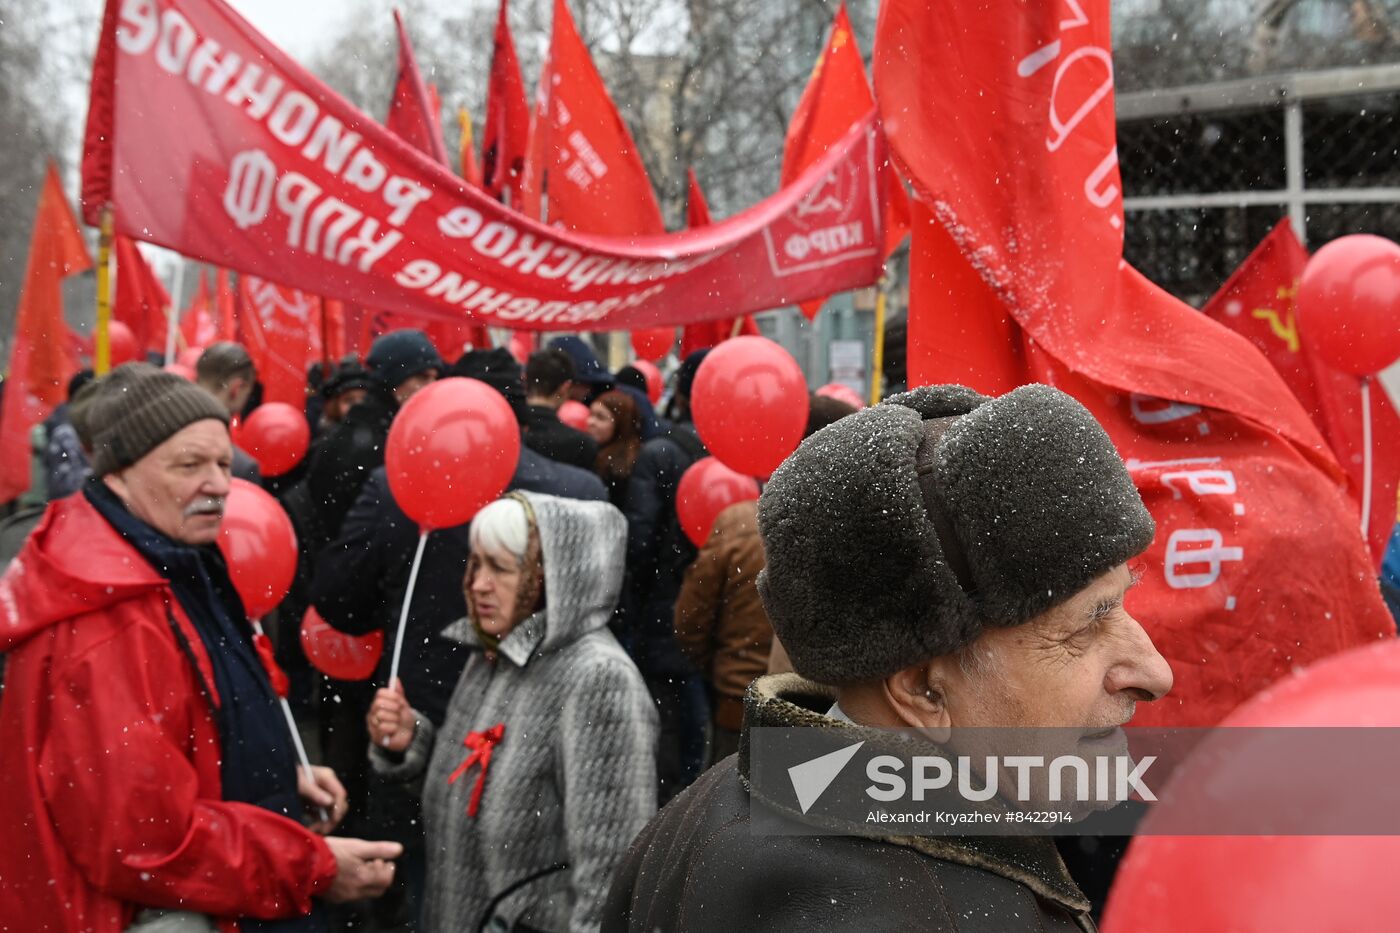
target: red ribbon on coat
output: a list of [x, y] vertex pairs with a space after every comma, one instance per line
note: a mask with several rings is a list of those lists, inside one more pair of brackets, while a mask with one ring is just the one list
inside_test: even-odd
[[272, 688], [277, 696], [282, 699], [286, 699], [289, 694], [289, 678], [276, 662], [272, 644], [268, 636], [259, 628], [253, 635], [252, 642], [260, 661], [268, 676]]
[[470, 750], [470, 754], [447, 779], [451, 785], [476, 764], [480, 763], [480, 770], [466, 810], [468, 816], [473, 817], [477, 815], [493, 750], [503, 737], [505, 723], [499, 723], [487, 730], [470, 732], [463, 740], [464, 746]]

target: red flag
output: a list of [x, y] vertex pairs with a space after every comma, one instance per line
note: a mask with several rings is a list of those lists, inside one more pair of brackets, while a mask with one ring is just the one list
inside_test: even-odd
[[[699, 350], [710, 348], [734, 336], [760, 335], [760, 331], [751, 316], [746, 315], [741, 318], [710, 321], [685, 326], [682, 331], [680, 355], [682, 359]], [[707, 203], [693, 168], [688, 168], [687, 227], [693, 229], [710, 225], [712, 221]]]
[[8, 502], [29, 489], [31, 465], [30, 431], [64, 400], [67, 382], [78, 369], [69, 332], [63, 316], [62, 278], [88, 270], [92, 265], [76, 220], [65, 197], [55, 166], [50, 162], [38, 201], [24, 282], [20, 294], [0, 417], [0, 502]]
[[531, 127], [531, 149], [526, 172], [524, 202], [526, 215], [537, 218], [543, 198], [549, 221], [574, 231], [617, 236], [658, 235], [665, 232], [660, 208], [633, 139], [579, 35], [565, 0], [555, 0], [552, 41], [541, 79], [536, 111]]
[[215, 295], [216, 323], [215, 339], [219, 341], [237, 341], [239, 337], [236, 315], [235, 301], [227, 269], [219, 268], [216, 273]]
[[167, 316], [172, 300], [142, 254], [136, 241], [129, 237], [119, 235], [114, 238], [113, 247], [116, 265], [116, 283], [112, 312], [113, 318], [130, 328], [139, 348], [145, 351], [164, 352], [167, 328]]
[[[875, 103], [844, 1], [838, 9], [825, 47], [815, 66], [791, 119], [785, 141], [781, 181], [783, 185], [790, 184], [841, 139], [849, 128], [868, 113]], [[899, 245], [909, 231], [909, 208], [907, 196], [895, 172], [886, 172], [882, 194], [886, 209], [884, 255], [889, 256]], [[819, 193], [813, 204], [814, 210], [819, 209], [823, 197], [841, 200], [846, 194], [839, 189], [839, 181], [834, 175], [827, 190]], [[809, 320], [815, 318], [826, 298], [817, 298], [800, 303], [801, 310]]]
[[440, 113], [421, 74], [400, 12], [396, 9], [394, 15], [398, 38], [398, 67], [393, 93], [385, 122], [387, 128], [441, 165], [450, 165], [441, 124]]
[[180, 326], [180, 332], [186, 347], [197, 348], [206, 347], [217, 338], [217, 330], [210, 308], [210, 292], [206, 269], [201, 269], [199, 284], [183, 314]]
[[500, 0], [488, 88], [481, 156], [482, 177], [485, 189], [490, 195], [518, 208], [520, 204], [520, 190], [530, 139], [530, 109], [520, 66], [508, 21], [507, 0]]
[[994, 394], [1034, 380], [1070, 391], [1100, 419], [1123, 454], [1158, 528], [1154, 544], [1140, 559], [1145, 577], [1128, 601], [1174, 669], [1176, 685], [1168, 699], [1139, 708], [1139, 725], [1209, 725], [1281, 675], [1320, 657], [1393, 632], [1334, 459], [1302, 408], [1267, 362], [1249, 343], [1156, 288], [1122, 260], [1122, 206], [1116, 160], [1108, 0], [1077, 4], [1001, 0], [1005, 9], [891, 0], [882, 7], [876, 54], [876, 86], [892, 149], [919, 196], [911, 258], [910, 383], [957, 381]]
[[[1271, 363], [1313, 419], [1349, 478], [1349, 493], [1359, 509], [1363, 498], [1364, 453], [1360, 383], [1356, 377], [1331, 368], [1300, 341], [1294, 314], [1294, 297], [1309, 255], [1286, 218], [1277, 225], [1202, 309], [1205, 314], [1248, 339]], [[1378, 383], [1371, 388], [1374, 467], [1368, 542], [1377, 565], [1382, 558], [1395, 522], [1394, 504], [1400, 480], [1400, 420], [1387, 394]]]
[[333, 363], [337, 362], [347, 354], [347, 331], [344, 305], [340, 300], [323, 298], [320, 302], [321, 340], [324, 358], [328, 359]]
[[258, 377], [264, 387], [264, 401], [286, 402], [300, 409], [305, 403], [306, 374], [309, 364], [321, 359], [320, 299], [310, 294], [243, 274], [238, 280], [249, 351], [258, 369]]
[[483, 187], [483, 176], [481, 168], [476, 159], [474, 146], [472, 125], [470, 115], [466, 108], [458, 108], [459, 134], [459, 156], [462, 177], [472, 184], [478, 187]]

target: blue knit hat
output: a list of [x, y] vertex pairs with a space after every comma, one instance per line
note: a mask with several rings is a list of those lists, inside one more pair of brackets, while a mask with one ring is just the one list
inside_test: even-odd
[[411, 378], [430, 369], [437, 369], [441, 374], [445, 366], [435, 347], [423, 331], [415, 329], [403, 329], [386, 333], [375, 340], [366, 359], [366, 365], [374, 377], [393, 390]]

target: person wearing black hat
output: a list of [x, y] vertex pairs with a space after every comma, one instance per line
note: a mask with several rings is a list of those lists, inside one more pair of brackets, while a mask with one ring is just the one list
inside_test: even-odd
[[613, 387], [614, 378], [599, 361], [595, 353], [588, 343], [580, 337], [571, 334], [550, 339], [547, 349], [556, 349], [566, 354], [572, 360], [574, 373], [570, 390], [572, 399], [589, 405], [594, 398]]
[[374, 386], [374, 379], [369, 370], [351, 357], [340, 363], [320, 387], [318, 395], [323, 402], [317, 423], [317, 433], [324, 433], [343, 421], [348, 412], [361, 402]]
[[575, 375], [574, 363], [564, 350], [552, 348], [536, 351], [530, 355], [525, 368], [526, 399], [527, 405], [523, 441], [531, 449], [553, 460], [591, 471], [598, 455], [598, 444], [587, 434], [562, 423], [558, 416], [559, 407], [571, 397]]
[[[105, 376], [91, 404], [93, 474], [80, 493], [55, 502], [0, 582], [0, 647], [9, 659], [0, 701], [0, 877], [0, 915], [29, 929], [211, 929], [216, 921], [251, 929], [273, 920], [278, 930], [323, 930], [316, 900], [373, 897], [390, 882], [399, 845], [325, 836], [345, 813], [344, 790], [328, 768], [298, 769], [292, 738], [217, 541], [232, 480], [227, 407], [203, 389], [148, 364], [132, 362]], [[318, 824], [302, 825], [306, 802], [330, 811]]]
[[384, 463], [384, 451], [390, 426], [400, 407], [417, 392], [438, 378], [445, 367], [433, 344], [422, 330], [406, 329], [383, 334], [373, 342], [366, 364], [370, 378], [363, 399], [348, 411], [343, 420], [319, 440], [309, 455], [305, 483], [310, 509], [305, 526], [297, 530], [309, 536], [313, 550], [332, 540], [370, 473]]
[[[343, 524], [339, 535], [317, 555], [311, 593], [313, 605], [330, 626], [358, 636], [378, 629], [392, 645], [419, 536], [418, 526], [394, 502], [384, 466], [372, 471]], [[418, 711], [439, 726], [471, 651], [442, 632], [467, 613], [461, 582], [470, 552], [469, 523], [432, 532], [427, 542], [408, 618], [399, 678]], [[329, 761], [343, 774], [352, 803], [360, 805], [351, 820], [358, 829], [402, 841], [407, 847], [405, 876], [413, 878], [413, 867], [422, 865], [423, 830], [418, 798], [400, 783], [375, 781], [368, 772], [366, 712], [374, 695], [372, 683], [336, 683], [331, 701], [323, 703], [323, 737]], [[606, 488], [594, 473], [551, 461], [522, 445], [516, 470], [507, 489], [545, 493], [566, 498], [606, 501]], [[521, 367], [506, 349], [499, 349], [468, 352], [449, 369], [448, 376], [471, 378], [487, 383], [507, 400], [519, 424], [524, 420], [526, 407]], [[392, 651], [384, 651], [377, 682], [385, 684]], [[392, 895], [375, 909], [408, 911], [406, 904], [395, 905]]]
[[[814, 740], [948, 760], [942, 745], [955, 729], [1061, 727], [1098, 742], [1132, 717], [1136, 703], [1159, 699], [1172, 687], [1172, 671], [1123, 602], [1133, 578], [1125, 565], [1149, 547], [1156, 528], [1107, 434], [1082, 405], [1061, 391], [1033, 384], [992, 399], [960, 386], [924, 386], [847, 417], [809, 437], [776, 471], [760, 498], [758, 517], [767, 563], [758, 584], [765, 608], [798, 673], [760, 677], [747, 691], [740, 753], [721, 762], [657, 816], [636, 842], [612, 889], [603, 924], [608, 931], [693, 930], [770, 929], [890, 929], [1018, 931], [1092, 930], [1088, 904], [1047, 835], [908, 835], [905, 826], [868, 826], [836, 813], [789, 800], [775, 783], [758, 788], [751, 768], [756, 729], [812, 729]], [[792, 825], [819, 821], [824, 835], [769, 835], [751, 824], [751, 800]]]

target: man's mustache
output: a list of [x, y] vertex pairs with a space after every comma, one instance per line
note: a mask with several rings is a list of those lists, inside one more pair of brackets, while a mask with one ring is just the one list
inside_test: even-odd
[[188, 518], [198, 515], [215, 515], [222, 516], [225, 509], [226, 497], [202, 497], [191, 502], [184, 510], [184, 517]]

